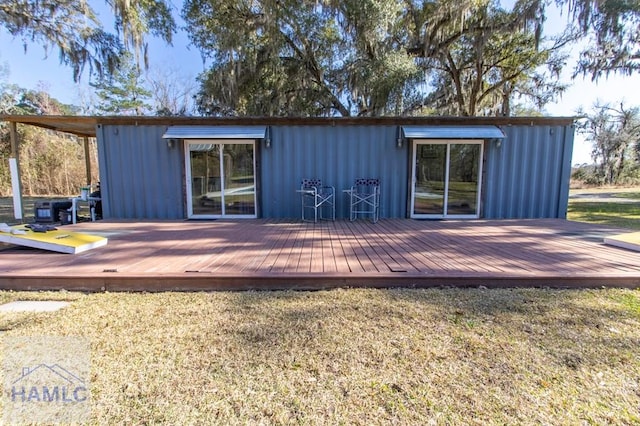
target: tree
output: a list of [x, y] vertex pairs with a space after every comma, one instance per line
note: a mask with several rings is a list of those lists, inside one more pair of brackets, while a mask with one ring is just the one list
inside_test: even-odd
[[99, 100], [96, 110], [100, 114], [127, 115], [142, 115], [151, 108], [146, 102], [151, 96], [151, 92], [144, 87], [145, 84], [140, 67], [133, 59], [131, 55], [127, 53], [123, 57], [122, 61], [122, 66], [113, 73], [113, 75], [103, 76], [90, 85], [96, 89], [96, 94]]
[[22, 88], [17, 85], [7, 83], [8, 76], [10, 75], [10, 69], [8, 64], [0, 65], [0, 114], [48, 115], [71, 115], [75, 114], [77, 110], [75, 106], [62, 103], [49, 95], [47, 85], [41, 82], [35, 90], [31, 90]]
[[618, 183], [626, 170], [630, 168], [633, 162], [639, 160], [632, 155], [640, 145], [640, 107], [625, 107], [622, 102], [618, 108], [607, 104], [596, 103], [593, 107], [591, 112], [587, 113], [579, 110], [578, 114], [585, 114], [578, 127], [578, 131], [585, 135], [587, 141], [593, 144], [592, 157], [596, 165], [596, 176], [601, 183], [609, 185]]
[[95, 72], [99, 75], [112, 71], [117, 67], [121, 52], [125, 48], [134, 51], [136, 58], [146, 57], [145, 35], [151, 33], [171, 43], [171, 36], [175, 29], [175, 23], [172, 17], [170, 8], [164, 0], [106, 0], [115, 13], [117, 35], [110, 34], [104, 30], [94, 11], [85, 0], [7, 0], [0, 3], [0, 25], [13, 36], [21, 38], [26, 49], [29, 43], [38, 43], [49, 49], [53, 47], [58, 48], [61, 63], [72, 67], [74, 80], [78, 80], [87, 65], [91, 74]]
[[74, 105], [64, 104], [51, 96], [48, 91], [48, 87], [41, 83], [36, 90], [21, 90], [19, 99], [16, 107], [20, 108], [22, 114], [45, 115], [73, 115], [77, 113], [77, 109]]
[[640, 2], [636, 1], [614, 0], [564, 0], [559, 4], [566, 4], [581, 32], [590, 42], [582, 53], [574, 74], [591, 75], [592, 79], [596, 80], [611, 73], [619, 73], [625, 75], [629, 75], [640, 71]]
[[337, 80], [341, 82], [340, 86], [350, 105], [355, 105], [357, 115], [375, 116], [392, 114], [401, 115], [419, 96], [419, 87], [423, 81], [423, 74], [413, 58], [407, 54], [408, 33], [406, 29], [407, 10], [404, 2], [394, 1], [367, 1], [352, 0], [339, 2], [337, 18], [340, 25], [343, 43], [346, 43], [345, 51], [350, 54], [343, 56], [345, 63], [343, 70], [338, 69]]
[[156, 115], [163, 116], [182, 116], [191, 114], [194, 110], [194, 99], [196, 91], [195, 79], [181, 74], [180, 70], [174, 66], [165, 66], [147, 73], [147, 79], [154, 105], [153, 109]]
[[[75, 194], [80, 186], [86, 182], [84, 152], [83, 146], [75, 136], [30, 126], [17, 126], [20, 150], [22, 183], [25, 194], [36, 195], [66, 195]], [[62, 103], [50, 96], [45, 85], [35, 90], [28, 90], [15, 85], [5, 83], [3, 75], [7, 71], [0, 73], [0, 113], [9, 114], [65, 114], [74, 112], [74, 107]], [[3, 121], [0, 125], [0, 159], [6, 159], [11, 153], [9, 126]], [[0, 167], [0, 195], [5, 196], [11, 194], [11, 178], [7, 167]], [[97, 149], [93, 142], [91, 153], [93, 163], [97, 162]], [[94, 170], [97, 178], [97, 166]]]
[[100, 73], [115, 66], [117, 55], [121, 47], [116, 37], [104, 31], [101, 27], [95, 15], [86, 2], [79, 0], [11, 0], [0, 3], [0, 24], [13, 36], [21, 38], [26, 49], [30, 42], [41, 44], [48, 48], [55, 46], [59, 48], [60, 62], [72, 67], [74, 80], [79, 78], [85, 66], [88, 65], [90, 70]]
[[428, 105], [440, 114], [467, 115], [512, 115], [512, 103], [518, 98], [528, 99], [540, 108], [560, 94], [566, 87], [557, 80], [566, 59], [561, 50], [572, 38], [565, 35], [555, 40], [541, 39], [541, 28], [544, 17], [536, 0], [517, 2], [509, 12], [490, 1], [475, 2], [444, 1], [436, 4], [425, 2], [422, 9], [414, 8], [410, 10], [414, 23], [413, 45], [408, 48], [409, 53], [416, 56], [430, 79], [431, 90], [419, 106]]
[[188, 0], [183, 11], [194, 43], [212, 62], [211, 68], [199, 77], [198, 107], [204, 114], [227, 115], [393, 115], [424, 113], [427, 107], [432, 112], [461, 115], [511, 114], [511, 104], [516, 97], [528, 98], [541, 107], [565, 89], [557, 80], [565, 59], [560, 50], [572, 39], [544, 40], [540, 36], [544, 13], [543, 4], [538, 0], [524, 0], [517, 2], [512, 10], [506, 11], [490, 0], [452, 0], [409, 2], [389, 0], [301, 2], [273, 0], [261, 0], [250, 5], [229, 0]]
[[137, 63], [139, 64], [140, 54], [144, 56], [145, 65], [147, 63], [147, 44], [144, 37], [149, 33], [164, 40], [168, 43], [171, 43], [172, 37], [176, 30], [176, 24], [172, 14], [170, 4], [165, 0], [106, 0], [113, 10], [116, 19], [115, 26], [117, 33], [123, 36], [125, 48], [129, 51], [134, 50]]
[[199, 110], [206, 115], [342, 115], [381, 115], [396, 111], [405, 91], [405, 86], [418, 79], [419, 71], [414, 62], [403, 50], [401, 16], [403, 11], [402, 2], [390, 0], [370, 0], [337, 2], [304, 0], [261, 0], [251, 3], [238, 2], [231, 0], [187, 0], [182, 12], [191, 32], [191, 40], [212, 63], [211, 68], [199, 76], [200, 90], [196, 100]]

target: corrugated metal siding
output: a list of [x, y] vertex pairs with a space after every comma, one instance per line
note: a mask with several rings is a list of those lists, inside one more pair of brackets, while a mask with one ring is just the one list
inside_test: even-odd
[[287, 218], [299, 218], [301, 213], [300, 195], [296, 192], [303, 178], [321, 178], [325, 184], [335, 186], [337, 199], [336, 214], [339, 218], [348, 217], [348, 198], [341, 190], [349, 188], [356, 178], [381, 178], [381, 217], [394, 218], [406, 216], [408, 147], [406, 141], [402, 148], [396, 148], [397, 127], [393, 126], [286, 126], [271, 128], [271, 148], [261, 147], [262, 217]]
[[504, 126], [506, 138], [499, 143], [494, 141], [488, 143], [484, 172], [482, 218], [566, 218], [571, 158], [573, 143], [573, 126]]
[[101, 189], [103, 196], [103, 213], [106, 219], [176, 219], [185, 217], [183, 195], [184, 182], [183, 173], [183, 151], [179, 143], [170, 148], [162, 136], [166, 127], [162, 126], [130, 126], [122, 125], [112, 126], [108, 125], [98, 128], [98, 143], [100, 166]]
[[[324, 126], [316, 125], [282, 125], [270, 127], [271, 148], [266, 148], [264, 141], [258, 141], [258, 200], [261, 217], [282, 218], [300, 218], [300, 195], [295, 192], [303, 178], [322, 178], [326, 184], [335, 186], [337, 193], [337, 216], [344, 219], [348, 214], [348, 201], [342, 190], [350, 187], [357, 177], [381, 178], [381, 218], [407, 218], [408, 182], [411, 174], [409, 155], [411, 141], [405, 140], [401, 148], [396, 147], [397, 126], [369, 125]], [[573, 134], [572, 126], [514, 126], [502, 126], [506, 135], [499, 147], [496, 140], [486, 141], [481, 213], [482, 218], [544, 218], [565, 217], [567, 208]], [[98, 142], [104, 214], [106, 218], [129, 219], [185, 219], [184, 151], [180, 143], [170, 149], [162, 136], [167, 126], [102, 125], [98, 130]]]

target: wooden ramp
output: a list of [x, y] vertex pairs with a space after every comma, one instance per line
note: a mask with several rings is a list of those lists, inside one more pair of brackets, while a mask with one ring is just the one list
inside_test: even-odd
[[640, 232], [636, 232], [632, 233], [628, 233], [606, 237], [604, 239], [605, 244], [623, 248], [636, 251], [640, 251]]

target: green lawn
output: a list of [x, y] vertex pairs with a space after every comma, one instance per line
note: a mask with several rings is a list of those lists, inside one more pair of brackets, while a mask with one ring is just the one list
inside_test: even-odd
[[30, 314], [0, 313], [2, 336], [81, 336], [91, 340], [91, 424], [429, 424], [442, 425], [567, 424], [640, 424], [640, 292], [628, 290], [586, 290], [580, 291], [529, 289], [497, 290], [465, 289], [399, 290], [350, 289], [312, 292], [243, 292], [146, 294], [0, 293], [0, 300], [59, 298], [73, 301], [71, 306], [55, 313]]
[[613, 194], [614, 199], [615, 198], [620, 198], [635, 199], [640, 200], [640, 188], [638, 191], [634, 192], [620, 192]]
[[[575, 221], [602, 224], [617, 227], [640, 230], [640, 188], [634, 189], [608, 189], [597, 189], [574, 191], [572, 193], [585, 193], [594, 194], [593, 197], [582, 199], [570, 198], [567, 219]], [[628, 202], [628, 200], [638, 200], [638, 202]], [[601, 200], [597, 196], [602, 196]]]

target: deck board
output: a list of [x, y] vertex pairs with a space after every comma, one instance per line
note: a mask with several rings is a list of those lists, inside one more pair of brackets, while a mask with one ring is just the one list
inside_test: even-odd
[[71, 225], [70, 230], [101, 234], [109, 237], [108, 246], [75, 255], [70, 255], [5, 245], [0, 247], [0, 288], [11, 289], [62, 288], [95, 290], [201, 290], [263, 288], [323, 288], [339, 286], [404, 286], [462, 285], [509, 286], [536, 285], [571, 287], [612, 285], [630, 287], [640, 287], [640, 253], [604, 244], [604, 237], [621, 233], [619, 229], [560, 220], [430, 221], [383, 219], [374, 224], [367, 220], [308, 223], [283, 220], [128, 222], [101, 221]]

